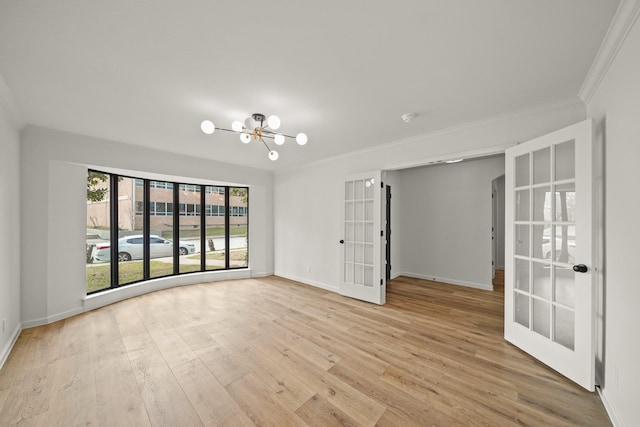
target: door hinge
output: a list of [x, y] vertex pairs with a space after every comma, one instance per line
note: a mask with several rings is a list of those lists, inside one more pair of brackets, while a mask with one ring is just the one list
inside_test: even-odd
[[380, 279], [380, 286], [384, 285], [383, 284], [383, 279]]
[[381, 182], [381, 188], [384, 188], [384, 184], [385, 183]]
[[380, 236], [383, 237], [384, 235], [384, 233], [382, 229], [381, 231], [380, 234], [381, 232]]

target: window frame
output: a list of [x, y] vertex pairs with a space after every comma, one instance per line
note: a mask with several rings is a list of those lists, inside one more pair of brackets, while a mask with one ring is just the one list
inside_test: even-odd
[[[249, 268], [249, 219], [248, 215], [249, 197], [249, 186], [236, 186], [206, 185], [177, 182], [158, 181], [151, 179], [130, 176], [96, 170], [88, 169], [87, 173], [95, 172], [109, 175], [111, 191], [106, 196], [110, 201], [109, 218], [110, 224], [118, 224], [119, 215], [118, 184], [120, 179], [128, 178], [133, 180], [132, 186], [134, 193], [136, 188], [142, 187], [144, 195], [143, 202], [137, 201], [133, 207], [135, 216], [142, 216], [143, 252], [143, 279], [121, 284], [119, 282], [119, 268], [118, 253], [119, 239], [127, 236], [121, 236], [117, 227], [111, 227], [110, 232], [110, 245], [111, 255], [109, 263], [110, 267], [110, 286], [86, 294], [94, 294], [162, 277], [169, 277], [203, 272], [233, 270]], [[200, 270], [179, 273], [179, 244], [173, 244], [173, 273], [162, 276], [150, 277], [150, 231], [151, 218], [156, 216], [171, 216], [173, 220], [173, 226], [171, 230], [172, 238], [161, 238], [175, 242], [180, 241], [179, 216], [199, 216], [202, 230], [200, 241], [201, 246], [200, 255]], [[225, 216], [224, 232], [225, 247], [229, 248], [231, 225], [231, 214], [234, 210], [239, 213], [245, 213], [236, 216], [246, 216], [247, 240], [247, 257], [246, 266], [230, 267], [230, 250], [225, 251], [225, 267], [217, 270], [206, 270], [206, 251], [201, 249], [205, 247], [206, 224], [205, 220], [207, 216]], [[232, 188], [246, 189], [246, 206], [230, 206], [230, 194]], [[150, 200], [152, 189], [163, 189], [172, 192], [172, 201], [155, 202]], [[199, 203], [179, 203], [180, 192], [188, 192], [199, 195]], [[223, 196], [225, 205], [211, 204], [207, 205], [205, 199], [205, 193], [210, 194], [216, 194]], [[163, 204], [165, 209], [162, 213], [158, 214], [157, 204]], [[177, 204], [178, 212], [173, 211]], [[143, 206], [142, 213], [138, 208]]]

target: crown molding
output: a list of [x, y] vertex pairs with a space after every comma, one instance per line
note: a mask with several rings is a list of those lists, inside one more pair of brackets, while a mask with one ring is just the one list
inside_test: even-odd
[[589, 103], [602, 81], [629, 33], [636, 21], [640, 13], [640, 0], [622, 0], [619, 5], [600, 47], [578, 94], [580, 98], [585, 104]]
[[14, 97], [10, 89], [6, 84], [1, 74], [0, 77], [0, 106], [6, 111], [7, 115], [12, 123], [19, 129], [23, 128], [26, 123], [18, 107]]

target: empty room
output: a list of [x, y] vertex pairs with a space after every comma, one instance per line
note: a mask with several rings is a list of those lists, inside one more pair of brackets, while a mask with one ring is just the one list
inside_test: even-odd
[[640, 180], [636, 162], [640, 155], [640, 0], [493, 1], [305, 2], [171, 2], [0, 0], [0, 425], [200, 426], [299, 425], [403, 426], [536, 425], [634, 426], [640, 424], [638, 338], [640, 288], [632, 268], [640, 252], [634, 187]]

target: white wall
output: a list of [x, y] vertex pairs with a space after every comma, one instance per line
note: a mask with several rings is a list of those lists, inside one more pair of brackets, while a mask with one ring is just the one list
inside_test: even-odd
[[217, 182], [250, 186], [249, 248], [250, 276], [261, 276], [273, 273], [273, 193], [271, 172], [237, 166], [73, 134], [28, 126], [22, 133], [20, 168], [22, 203], [21, 251], [22, 267], [21, 272], [22, 320], [25, 327], [49, 322], [130, 296], [170, 286], [234, 277], [226, 272], [213, 272], [154, 280], [144, 285], [131, 285], [120, 290], [101, 293], [85, 302], [86, 166], [113, 171], [129, 171], [141, 177], [182, 180], [195, 183]]
[[604, 223], [604, 285], [603, 300], [604, 312], [600, 314], [604, 321], [603, 348], [598, 366], [602, 387], [603, 400], [616, 425], [625, 426], [639, 425], [640, 413], [638, 385], [640, 381], [640, 336], [637, 329], [640, 324], [640, 280], [636, 265], [640, 256], [640, 228], [638, 224], [638, 186], [640, 182], [640, 171], [638, 164], [640, 152], [640, 26], [637, 20], [587, 106], [588, 115], [596, 121], [596, 135], [601, 139], [597, 142], [604, 145], [604, 196], [605, 200]]
[[[20, 214], [19, 209], [20, 191], [19, 168], [20, 159], [19, 154], [19, 135], [18, 128], [0, 101], [0, 267], [0, 368], [4, 362], [12, 345], [20, 330], [20, 248], [21, 244], [20, 233]], [[4, 328], [2, 324], [4, 319]]]
[[492, 242], [491, 238], [492, 216], [492, 180], [504, 174], [504, 155], [452, 164], [443, 164], [407, 169], [399, 172], [397, 199], [400, 220], [399, 241], [396, 251], [398, 269], [393, 273], [414, 277], [492, 290]]
[[[503, 152], [506, 147], [521, 141], [525, 141], [585, 119], [584, 103], [576, 102], [554, 108], [487, 121], [395, 143], [285, 171], [276, 172], [274, 182], [275, 271], [278, 275], [328, 289], [337, 290], [339, 271], [339, 241], [342, 237], [340, 214], [342, 207], [341, 194], [347, 174], [374, 170], [394, 170], [426, 164], [433, 160], [460, 156], [467, 157], [475, 153], [491, 154]], [[392, 235], [392, 275], [398, 262], [398, 233]], [[393, 219], [401, 215], [402, 206], [394, 208]], [[394, 195], [400, 190], [395, 184], [393, 188]]]

